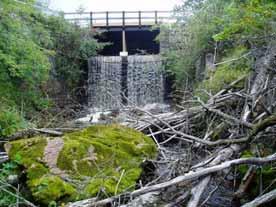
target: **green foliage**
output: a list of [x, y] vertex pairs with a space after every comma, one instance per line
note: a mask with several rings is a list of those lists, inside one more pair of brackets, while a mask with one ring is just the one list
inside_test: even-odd
[[[249, 186], [248, 190], [247, 195], [243, 197], [242, 202], [246, 203], [257, 197], [260, 193], [261, 186], [262, 186], [262, 190], [266, 190], [266, 192], [262, 192], [263, 194], [267, 192], [276, 188], [276, 183], [273, 181], [275, 181], [276, 173], [275, 165], [271, 164], [271, 165], [256, 167], [255, 171], [255, 175], [252, 181]], [[250, 166], [246, 165], [241, 165], [238, 167], [238, 171], [240, 174], [239, 178], [243, 178], [247, 172]], [[247, 150], [242, 153], [241, 158], [247, 158], [256, 157], [255, 153], [253, 153], [251, 148], [251, 150]], [[276, 202], [275, 200], [270, 202], [265, 206], [270, 207], [275, 206]], [[266, 156], [274, 151], [272, 150], [268, 152], [261, 155]], [[262, 147], [259, 143], [258, 148], [262, 148]], [[261, 182], [259, 181], [262, 180]]]
[[27, 125], [27, 124], [23, 117], [18, 112], [14, 107], [10, 107], [4, 106], [0, 104], [0, 136], [7, 136], [12, 134], [21, 129], [25, 128]]
[[213, 49], [215, 43], [212, 37], [214, 35], [218, 32], [218, 26], [216, 21], [222, 14], [225, 3], [225, 1], [219, 0], [211, 0], [207, 1], [188, 1], [177, 11], [183, 13], [182, 19], [180, 19], [178, 23], [168, 28], [162, 28], [159, 40], [165, 42], [169, 41], [169, 49], [163, 54], [168, 63], [167, 69], [174, 74], [175, 74], [177, 86], [180, 87], [185, 84], [187, 79], [193, 82], [195, 74], [195, 64], [198, 59], [207, 52]]
[[264, 42], [264, 38], [276, 33], [275, 27], [276, 13], [276, 2], [272, 0], [248, 0], [242, 1], [236, 0], [226, 8], [225, 6], [225, 12], [221, 19], [217, 20], [219, 25], [220, 23], [222, 31], [213, 36], [216, 41], [230, 40], [235, 41], [243, 40], [258, 41]]
[[0, 206], [3, 207], [8, 207], [16, 204], [17, 200], [17, 198], [13, 195], [2, 190], [0, 190]]
[[[25, 112], [29, 112], [35, 108], [41, 109], [42, 98], [42, 94], [40, 89], [46, 82], [50, 68], [50, 64], [48, 58], [51, 52], [45, 48], [49, 43], [50, 38], [49, 34], [42, 24], [37, 19], [40, 15], [32, 5], [34, 1], [26, 0], [24, 4], [16, 1], [4, 0], [0, 2], [0, 15], [1, 17], [0, 24], [0, 91], [1, 95], [0, 100], [0, 135], [5, 136], [25, 127], [26, 123], [23, 118]], [[18, 113], [19, 109], [22, 113]]]
[[[208, 77], [202, 82], [197, 85], [196, 91], [196, 95], [200, 97], [201, 99], [205, 101], [209, 98], [204, 90], [213, 95], [226, 87], [231, 83], [236, 80], [248, 74], [249, 74], [251, 66], [251, 59], [246, 57], [242, 58], [248, 51], [243, 47], [238, 47], [231, 50], [224, 51], [228, 55], [224, 58], [222, 58], [222, 64], [217, 67], [214, 71], [208, 71]], [[241, 83], [234, 85], [238, 89], [244, 87], [244, 81], [239, 82]]]
[[0, 183], [1, 187], [0, 192], [0, 206], [5, 207], [12, 206], [16, 204], [18, 200], [15, 195], [16, 195], [16, 192], [13, 186], [9, 185], [6, 180], [9, 175], [14, 175], [18, 173], [18, 167], [20, 159], [20, 157], [18, 157], [13, 161], [12, 161], [2, 164], [0, 174]]
[[[43, 110], [51, 106], [52, 103], [47, 93], [51, 90], [51, 84], [48, 82], [50, 73], [59, 81], [63, 87], [71, 90], [76, 87], [81, 77], [82, 71], [87, 57], [95, 55], [97, 50], [101, 48], [94, 38], [90, 31], [67, 22], [60, 16], [52, 16], [44, 14], [33, 5], [38, 2], [34, 0], [15, 1], [5, 0], [0, 0], [0, 88], [0, 118], [0, 135], [5, 136], [11, 134], [25, 126], [23, 117], [29, 120], [34, 112]], [[20, 117], [18, 112], [16, 111], [20, 111]]]
[[276, 10], [276, 2], [273, 0], [236, 0], [232, 1], [226, 0], [187, 0], [177, 10], [178, 23], [172, 27], [161, 30], [160, 40], [164, 42], [168, 39], [170, 31], [169, 46], [171, 47], [163, 54], [168, 62], [168, 69], [175, 74], [177, 86], [182, 87], [186, 84], [186, 79], [193, 81], [195, 77], [195, 68], [197, 61], [207, 53], [212, 52], [216, 52], [217, 56], [216, 61], [220, 61], [221, 54], [226, 55], [227, 49], [237, 45], [245, 45], [249, 49], [264, 45], [268, 45], [275, 36]]
[[71, 24], [65, 21], [62, 16], [51, 16], [46, 20], [46, 24], [51, 36], [52, 45], [51, 49], [55, 51], [55, 55], [53, 59], [54, 63], [54, 70], [56, 78], [64, 84], [68, 89], [68, 90], [72, 90], [77, 87], [87, 62], [88, 57], [94, 56], [98, 50], [102, 49], [103, 45], [97, 43], [94, 37], [95, 33], [92, 33], [90, 29], [86, 28], [82, 28], [77, 25]]
[[[26, 1], [26, 4], [18, 3], [14, 1], [4, 0], [0, 2], [0, 13], [1, 17], [0, 26], [0, 84], [0, 89], [4, 91], [4, 94], [11, 94], [9, 98], [13, 98], [17, 104], [21, 104], [22, 100], [32, 93], [37, 94], [40, 86], [44, 83], [48, 76], [50, 65], [48, 58], [50, 51], [42, 47], [49, 44], [49, 34], [40, 22], [36, 20], [36, 16], [39, 15], [33, 7], [31, 3], [33, 1]], [[20, 97], [15, 91], [17, 90], [20, 92]]]

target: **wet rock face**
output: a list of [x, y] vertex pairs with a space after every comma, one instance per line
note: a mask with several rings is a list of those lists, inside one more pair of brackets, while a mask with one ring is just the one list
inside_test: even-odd
[[26, 169], [27, 177], [27, 184], [35, 199], [43, 204], [49, 204], [52, 200], [60, 203], [97, 196], [111, 196], [134, 188], [137, 181], [142, 171], [141, 164], [143, 160], [147, 158], [151, 159], [156, 156], [156, 149], [153, 141], [143, 134], [132, 129], [116, 125], [108, 126], [99, 125], [87, 128], [81, 131], [67, 134], [62, 137], [51, 138], [47, 137], [37, 137], [11, 142], [5, 146], [11, 160], [16, 160]]

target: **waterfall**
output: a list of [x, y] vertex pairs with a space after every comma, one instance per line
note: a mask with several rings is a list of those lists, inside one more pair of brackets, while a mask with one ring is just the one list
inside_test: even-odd
[[89, 107], [94, 108], [103, 109], [101, 110], [110, 109], [114, 109], [119, 107], [121, 102], [119, 101], [121, 98], [121, 57], [115, 56], [108, 57], [100, 56], [98, 57], [94, 57], [89, 59], [89, 63], [88, 65], [89, 69], [88, 74], [88, 103]]
[[103, 110], [118, 109], [123, 104], [141, 106], [152, 103], [163, 103], [164, 96], [163, 67], [160, 56], [156, 55], [137, 55], [133, 56], [123, 57], [114, 56], [104, 57], [106, 56], [93, 57], [89, 59], [88, 86], [88, 105], [92, 108]]
[[128, 61], [128, 97], [131, 103], [140, 106], [151, 103], [162, 103], [164, 98], [163, 74], [162, 62], [160, 56], [156, 55], [148, 55], [146, 56], [129, 56]]

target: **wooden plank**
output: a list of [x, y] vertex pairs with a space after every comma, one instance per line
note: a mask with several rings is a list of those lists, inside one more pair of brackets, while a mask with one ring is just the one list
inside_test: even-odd
[[90, 12], [90, 27], [93, 27], [93, 12]]
[[109, 24], [109, 12], [107, 10], [106, 15], [106, 25], [108, 28]]
[[122, 26], [125, 27], [125, 11], [123, 11], [122, 14]]
[[139, 11], [139, 27], [141, 27], [141, 11]]

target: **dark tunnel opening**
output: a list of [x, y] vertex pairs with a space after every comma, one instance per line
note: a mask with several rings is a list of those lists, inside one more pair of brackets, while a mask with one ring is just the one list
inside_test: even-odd
[[[138, 28], [136, 29], [126, 29], [126, 39], [127, 51], [129, 55], [142, 54], [159, 54], [160, 50], [160, 46], [158, 42], [155, 40], [159, 33], [159, 29], [152, 30], [151, 28], [146, 29], [142, 29]], [[98, 41], [102, 43], [109, 43], [111, 44], [106, 46], [103, 50], [99, 52], [99, 55], [106, 56], [118, 56], [122, 50], [122, 30], [116, 30], [110, 29], [106, 31], [97, 36]]]

